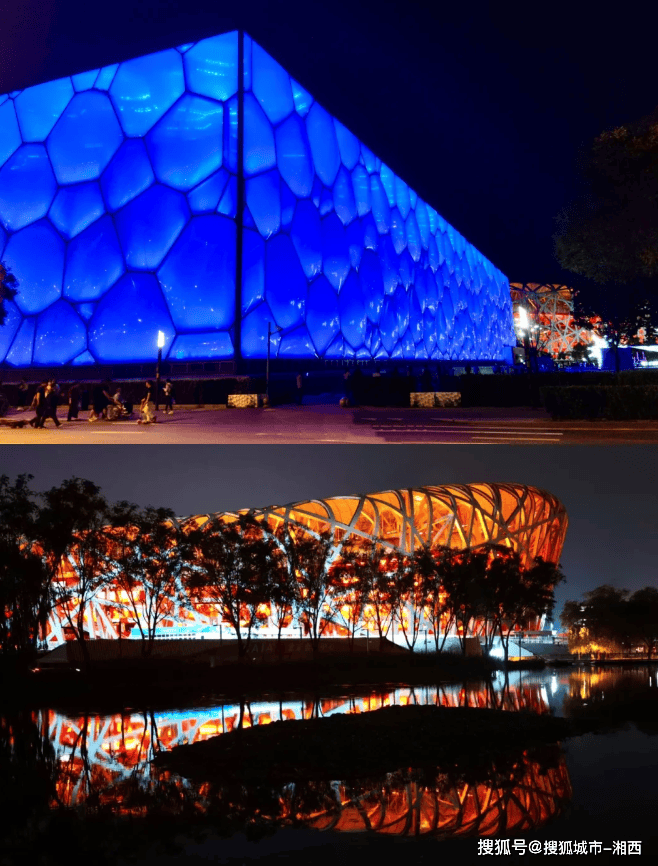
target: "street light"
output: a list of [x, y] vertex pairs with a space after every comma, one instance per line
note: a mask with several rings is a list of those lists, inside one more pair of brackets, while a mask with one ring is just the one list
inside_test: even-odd
[[[266, 394], [269, 403], [269, 377], [270, 363], [271, 347], [272, 327], [272, 323], [268, 320], [267, 349], [266, 372]], [[279, 326], [275, 326], [274, 330], [275, 334], [279, 332], [283, 329]]]
[[165, 335], [163, 331], [159, 330], [157, 340], [158, 354], [156, 370], [155, 405], [156, 412], [159, 408], [160, 384], [160, 372], [162, 357], [162, 350], [165, 344]]

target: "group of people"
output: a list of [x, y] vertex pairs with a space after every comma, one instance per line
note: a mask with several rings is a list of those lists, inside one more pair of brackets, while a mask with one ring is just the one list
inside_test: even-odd
[[[88, 421], [93, 422], [104, 420], [112, 421], [120, 419], [129, 419], [133, 417], [134, 403], [124, 399], [120, 387], [113, 388], [108, 381], [93, 386]], [[51, 419], [58, 428], [61, 424], [56, 412], [60, 401], [60, 390], [55, 379], [41, 382], [37, 389], [29, 409], [35, 410], [35, 415], [29, 422], [30, 426], [37, 428], [44, 428], [46, 420]], [[157, 422], [156, 416], [153, 381], [146, 381], [145, 386], [145, 393], [139, 405], [137, 424], [148, 424]], [[73, 383], [67, 393], [68, 407], [67, 422], [82, 420], [79, 416], [82, 400], [81, 384]], [[174, 392], [171, 380], [167, 379], [163, 388], [164, 408], [165, 414], [173, 414]]]

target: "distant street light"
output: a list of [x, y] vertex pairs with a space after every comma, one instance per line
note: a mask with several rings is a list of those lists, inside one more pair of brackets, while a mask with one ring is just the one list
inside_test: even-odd
[[162, 356], [162, 352], [165, 342], [165, 335], [163, 331], [159, 330], [157, 340], [158, 354], [156, 370], [155, 402], [156, 412], [159, 408], [160, 384], [160, 375]]
[[[272, 323], [268, 321], [267, 349], [266, 372], [266, 395], [269, 402], [269, 379], [270, 363], [271, 347], [272, 327]], [[282, 328], [278, 326], [275, 326], [275, 333], [281, 332]]]

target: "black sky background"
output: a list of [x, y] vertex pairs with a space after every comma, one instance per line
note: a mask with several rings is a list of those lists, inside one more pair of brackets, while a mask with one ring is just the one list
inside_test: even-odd
[[599, 132], [647, 114], [658, 104], [658, 87], [655, 64], [655, 17], [650, 5], [627, 2], [622, 6], [587, 3], [524, 4], [414, 0], [260, 0], [221, 2], [214, 0], [121, 0], [98, 4], [83, 0], [0, 0], [0, 93], [198, 39], [241, 26], [281, 62], [327, 109], [338, 117], [513, 281], [562, 282], [578, 286], [579, 279], [561, 270], [552, 255], [554, 217], [581, 189], [577, 167], [577, 152]]
[[110, 501], [126, 500], [172, 508], [179, 516], [270, 505], [281, 505], [301, 500], [356, 493], [372, 493], [399, 487], [477, 482], [514, 482], [541, 487], [559, 497], [569, 514], [569, 527], [561, 561], [568, 581], [556, 589], [557, 613], [567, 598], [579, 598], [583, 592], [605, 583], [632, 590], [658, 583], [658, 464], [655, 446], [602, 447], [412, 446], [102, 446], [28, 446], [0, 446], [0, 473], [13, 477], [21, 473], [34, 474], [33, 489], [44, 490], [73, 475], [92, 480], [100, 486]]

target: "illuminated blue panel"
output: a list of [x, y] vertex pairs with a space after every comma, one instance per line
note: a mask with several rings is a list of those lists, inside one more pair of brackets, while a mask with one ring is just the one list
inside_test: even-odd
[[280, 218], [279, 174], [276, 170], [246, 180], [246, 201], [259, 231], [263, 237], [268, 238], [279, 230], [280, 224]]
[[247, 93], [244, 98], [245, 135], [244, 140], [244, 171], [247, 176], [256, 174], [276, 166], [275, 140], [273, 132], [267, 117], [258, 103], [252, 95]]
[[148, 149], [156, 176], [160, 180], [177, 189], [186, 190], [196, 185], [222, 165], [222, 136], [223, 108], [221, 104], [201, 97], [185, 95], [150, 132], [146, 139]]
[[340, 324], [338, 298], [336, 292], [323, 275], [309, 286], [306, 319], [309, 330], [314, 337], [315, 348], [319, 356], [324, 355], [330, 344], [339, 332]]
[[16, 366], [29, 366], [32, 362], [32, 357], [34, 341], [35, 325], [35, 318], [28, 318], [23, 321], [18, 332], [6, 357], [6, 361], [10, 364]]
[[384, 234], [388, 233], [391, 223], [391, 213], [389, 204], [380, 178], [376, 175], [370, 176], [370, 182], [372, 202], [372, 212], [376, 222], [379, 233]]
[[29, 144], [21, 147], [5, 164], [0, 170], [0, 219], [9, 230], [16, 231], [46, 215], [57, 190], [57, 186], [44, 145]]
[[228, 329], [234, 322], [235, 292], [235, 264], [236, 234], [234, 221], [222, 216], [208, 215], [193, 218], [174, 245], [166, 261], [158, 272], [158, 277], [174, 323], [177, 330]]
[[21, 137], [14, 107], [14, 102], [10, 100], [0, 105], [0, 166], [17, 150], [21, 143]]
[[135, 199], [116, 214], [115, 221], [118, 234], [128, 267], [150, 270], [158, 267], [169, 249], [183, 228], [189, 216], [189, 212], [184, 195], [160, 185], [155, 185]]
[[366, 325], [366, 305], [359, 279], [352, 271], [347, 279], [339, 296], [340, 325], [342, 334], [355, 350], [359, 349], [363, 344]]
[[90, 225], [105, 212], [105, 207], [98, 183], [92, 182], [61, 188], [51, 208], [49, 216], [54, 225], [68, 238], [72, 238]]
[[238, 89], [237, 69], [238, 63], [238, 35], [236, 31], [202, 40], [185, 53], [184, 60], [185, 71], [188, 89], [198, 94], [222, 101], [228, 100]]
[[357, 165], [352, 172], [352, 181], [355, 199], [359, 216], [364, 216], [370, 212], [371, 208], [371, 193], [369, 175], [361, 165]]
[[272, 123], [278, 123], [289, 115], [294, 109], [291, 86], [289, 77], [285, 70], [257, 44], [253, 42], [252, 53], [252, 68], [253, 72], [252, 89]]
[[[238, 155], [237, 36], [234, 32], [0, 97], [0, 245], [21, 286], [0, 345], [10, 364], [32, 364], [35, 323], [41, 323], [34, 359], [41, 364], [152, 360], [157, 329], [166, 331], [169, 356], [184, 359], [231, 357], [235, 295], [236, 215], [242, 212], [242, 355], [265, 357], [268, 320], [284, 328], [272, 336], [272, 354], [290, 357], [405, 359], [501, 357], [514, 340], [508, 280], [433, 209], [260, 48], [244, 37], [244, 152]], [[245, 170], [245, 200], [240, 204], [237, 194], [238, 157]]]
[[322, 220], [321, 233], [322, 237], [323, 271], [328, 280], [335, 289], [340, 289], [350, 269], [350, 259], [345, 230], [341, 222], [335, 214], [330, 214]]
[[306, 357], [313, 356], [315, 352], [314, 346], [307, 329], [305, 326], [301, 326], [281, 336], [281, 340], [277, 352], [278, 357]]
[[319, 177], [326, 186], [331, 186], [335, 179], [340, 163], [340, 157], [334, 124], [330, 115], [315, 102], [310, 110], [306, 120], [308, 135], [316, 171]]
[[243, 357], [265, 357], [267, 352], [268, 321], [271, 325], [272, 334], [270, 344], [272, 354], [276, 355], [280, 341], [280, 333], [276, 331], [276, 324], [273, 316], [266, 303], [262, 302], [245, 316], [243, 320], [241, 333]]
[[267, 301], [278, 326], [285, 328], [293, 327], [304, 321], [307, 281], [290, 238], [285, 235], [278, 235], [267, 242], [265, 256], [265, 292]]
[[0, 225], [0, 256], [2, 253], [7, 237], [7, 235], [5, 231], [2, 227], [2, 225]]
[[230, 175], [223, 169], [220, 170], [187, 194], [189, 205], [193, 213], [199, 213], [213, 211], [217, 208], [228, 179]]
[[68, 247], [64, 280], [64, 296], [74, 301], [83, 302], [99, 299], [104, 293], [124, 272], [124, 261], [111, 217], [106, 215], [73, 240]]
[[169, 360], [188, 360], [216, 358], [232, 358], [234, 350], [230, 335], [224, 331], [219, 333], [178, 335], [168, 355]]
[[309, 201], [302, 201], [298, 203], [292, 225], [291, 234], [292, 240], [302, 266], [307, 277], [311, 279], [322, 271], [322, 246], [321, 223], [317, 208]]
[[182, 57], [177, 51], [171, 49], [131, 60], [121, 63], [110, 88], [109, 92], [125, 133], [130, 136], [144, 136], [184, 92], [185, 86]]
[[345, 167], [350, 170], [354, 169], [359, 161], [360, 153], [360, 145], [358, 139], [342, 124], [338, 120], [334, 119], [334, 123], [338, 142], [341, 159]]
[[89, 349], [101, 362], [151, 361], [157, 354], [157, 337], [160, 330], [165, 333], [165, 347], [163, 352], [165, 356], [175, 336], [175, 330], [156, 278], [153, 274], [134, 273], [125, 275], [101, 300], [89, 325]]
[[395, 179], [395, 199], [398, 208], [404, 220], [406, 220], [411, 210], [410, 193], [409, 188], [406, 183], [396, 176]]
[[23, 319], [21, 313], [12, 301], [6, 300], [4, 304], [6, 313], [5, 322], [0, 328], [0, 361], [4, 360], [15, 336], [17, 333]]
[[346, 235], [348, 244], [350, 264], [353, 268], [358, 269], [360, 264], [364, 248], [363, 239], [363, 227], [360, 221], [354, 221], [346, 228]]
[[236, 217], [237, 209], [237, 181], [235, 176], [231, 176], [217, 208], [218, 213], [234, 218]]
[[265, 278], [264, 265], [265, 243], [258, 233], [246, 229], [243, 233], [243, 276], [242, 309], [243, 314], [249, 312], [254, 306], [264, 298], [265, 290]]
[[293, 79], [291, 79], [291, 84], [294, 104], [297, 112], [301, 117], [305, 117], [309, 110], [313, 102], [313, 97], [297, 82]]
[[19, 294], [15, 297], [16, 303], [23, 313], [32, 314], [40, 312], [60, 297], [61, 291], [64, 260], [64, 243], [56, 231], [47, 221], [43, 220], [25, 228], [10, 237], [4, 255], [5, 264], [12, 269], [20, 284]]
[[96, 179], [107, 165], [123, 140], [123, 136], [111, 103], [105, 94], [94, 91], [88, 91], [75, 95], [66, 108], [48, 138], [47, 146], [56, 177], [60, 183], [73, 183], [86, 180]]
[[231, 172], [236, 173], [238, 164], [238, 102], [236, 96], [227, 102], [227, 113], [224, 120], [224, 166]]
[[112, 64], [101, 69], [95, 84], [95, 88], [101, 90], [108, 90], [118, 69], [119, 64]]
[[86, 349], [87, 339], [85, 324], [70, 305], [65, 300], [59, 300], [38, 316], [36, 327], [33, 363], [38, 364], [64, 364], [72, 361], [74, 357]]
[[366, 302], [366, 309], [369, 320], [374, 324], [378, 324], [380, 319], [385, 297], [384, 286], [380, 261], [376, 254], [368, 250], [364, 252], [359, 272], [364, 298]]
[[119, 209], [148, 188], [155, 179], [149, 158], [144, 143], [141, 139], [131, 139], [124, 142], [101, 177], [101, 187], [109, 209], [113, 211]]
[[94, 83], [100, 71], [99, 69], [94, 70], [73, 75], [71, 79], [74, 88], [76, 92], [79, 92], [91, 89], [94, 85]]
[[355, 219], [357, 215], [357, 210], [350, 176], [345, 168], [341, 167], [338, 173], [334, 187], [334, 202], [336, 212], [343, 224], [347, 225]]
[[283, 178], [296, 196], [304, 198], [310, 196], [312, 189], [314, 173], [310, 147], [303, 120], [296, 115], [292, 115], [276, 129], [276, 151], [279, 169]]
[[69, 77], [56, 80], [25, 89], [16, 100], [15, 105], [23, 140], [27, 142], [41, 142], [45, 140], [51, 131], [62, 112], [75, 93]]

